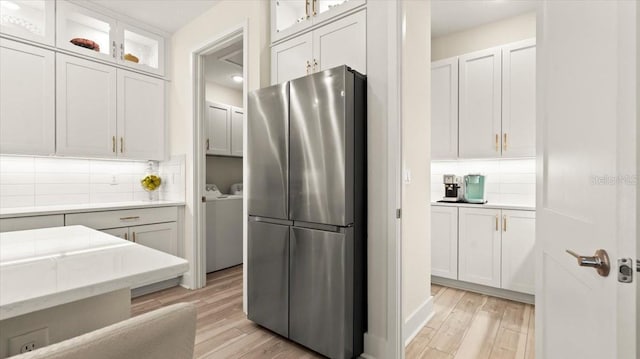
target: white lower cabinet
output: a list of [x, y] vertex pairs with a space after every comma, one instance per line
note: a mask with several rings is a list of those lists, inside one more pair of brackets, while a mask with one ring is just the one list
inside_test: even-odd
[[534, 294], [535, 289], [534, 272], [535, 263], [533, 254], [535, 239], [535, 212], [531, 211], [502, 210], [502, 288], [514, 291]]
[[535, 283], [534, 278], [534, 261], [533, 254], [535, 239], [535, 211], [441, 206], [431, 206], [432, 238], [432, 272], [434, 276], [458, 280], [528, 294], [534, 294]]
[[133, 242], [167, 253], [174, 255], [177, 255], [177, 227], [176, 222], [171, 222], [165, 223], [132, 227], [129, 228], [130, 235], [129, 237]]
[[65, 226], [64, 217], [63, 215], [45, 215], [41, 216], [34, 216], [24, 217], [6, 218], [0, 219], [0, 232], [6, 232], [26, 230], [45, 228]]
[[459, 280], [494, 287], [501, 287], [501, 256], [500, 209], [459, 208]]
[[455, 207], [431, 206], [431, 255], [432, 275], [452, 279], [458, 279], [458, 209]]

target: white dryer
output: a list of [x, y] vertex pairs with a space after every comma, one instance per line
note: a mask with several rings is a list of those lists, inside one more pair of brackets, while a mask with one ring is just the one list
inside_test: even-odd
[[205, 191], [206, 201], [206, 236], [207, 240], [206, 249], [206, 260], [207, 264], [206, 271], [211, 272], [241, 264], [243, 260], [242, 241], [242, 195], [222, 195], [215, 185], [208, 184]]

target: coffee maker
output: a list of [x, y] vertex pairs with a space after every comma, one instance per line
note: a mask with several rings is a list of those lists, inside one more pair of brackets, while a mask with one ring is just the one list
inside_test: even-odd
[[485, 199], [485, 176], [478, 174], [470, 174], [464, 176], [464, 201], [470, 203], [483, 204], [487, 202]]
[[451, 174], [446, 174], [442, 176], [445, 189], [445, 195], [441, 202], [463, 202], [463, 194], [464, 192], [462, 186], [463, 182], [462, 177]]

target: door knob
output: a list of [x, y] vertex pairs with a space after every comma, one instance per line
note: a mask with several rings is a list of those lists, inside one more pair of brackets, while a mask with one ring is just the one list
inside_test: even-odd
[[603, 249], [598, 249], [594, 255], [595, 256], [582, 256], [578, 254], [571, 250], [566, 250], [566, 252], [576, 258], [579, 266], [596, 268], [598, 274], [604, 277], [608, 277], [610, 270], [610, 263], [609, 258], [607, 252]]

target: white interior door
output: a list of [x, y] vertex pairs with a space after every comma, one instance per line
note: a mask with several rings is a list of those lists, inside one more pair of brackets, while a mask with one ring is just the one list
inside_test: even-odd
[[[619, 258], [632, 257], [636, 254], [636, 200], [637, 182], [632, 179], [637, 172], [636, 121], [637, 91], [635, 86], [637, 59], [637, 3], [633, 1], [544, 1], [541, 6], [542, 23], [538, 23], [538, 84], [537, 95], [538, 173], [536, 245], [536, 356], [544, 359], [567, 358], [638, 358], [636, 329], [637, 315], [637, 274], [633, 283], [618, 283], [616, 263]], [[594, 268], [582, 267], [566, 250], [590, 256], [599, 248], [607, 251], [612, 264], [611, 273], [606, 277], [598, 274]]]

